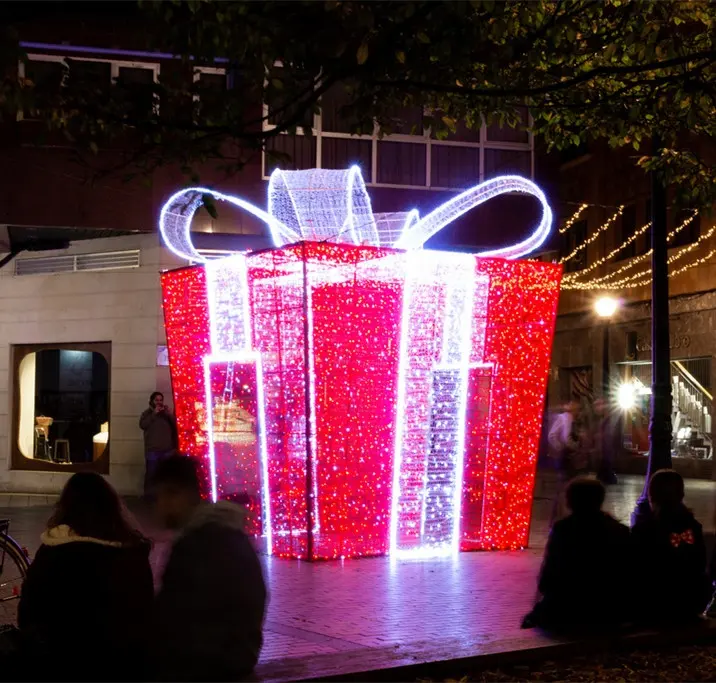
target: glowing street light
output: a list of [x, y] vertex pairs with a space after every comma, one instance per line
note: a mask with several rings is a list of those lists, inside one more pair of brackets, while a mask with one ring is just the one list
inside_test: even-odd
[[603, 296], [596, 300], [594, 306], [594, 310], [599, 317], [608, 319], [612, 317], [616, 312], [619, 306], [619, 301], [613, 297], [607, 296]]
[[617, 394], [617, 402], [620, 408], [625, 411], [628, 411], [634, 408], [636, 404], [636, 397], [637, 393], [635, 385], [631, 382], [625, 382], [618, 387]]

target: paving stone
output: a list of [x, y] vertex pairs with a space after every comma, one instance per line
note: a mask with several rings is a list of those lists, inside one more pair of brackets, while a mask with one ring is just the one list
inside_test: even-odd
[[[557, 485], [550, 477], [542, 477], [534, 506], [530, 548], [521, 552], [463, 553], [456, 558], [431, 561], [395, 562], [386, 557], [314, 564], [262, 557], [270, 596], [260, 673], [270, 680], [291, 680], [365, 670], [366, 662], [382, 667], [402, 662], [424, 660], [430, 656], [467, 656], [471, 653], [546, 646], [546, 642], [532, 632], [519, 631], [520, 618], [530, 609], [536, 594], [536, 581]], [[39, 535], [52, 508], [48, 507], [0, 509], [0, 517], [11, 518], [11, 533], [34, 553], [39, 543]], [[687, 481], [687, 502], [708, 532], [713, 532], [716, 486], [713, 482]], [[608, 491], [606, 509], [626, 523], [643, 486], [643, 478], [626, 477]], [[147, 532], [154, 537], [153, 566], [159, 576], [171, 538], [165, 533]], [[145, 518], [147, 513], [132, 502], [138, 518]]]

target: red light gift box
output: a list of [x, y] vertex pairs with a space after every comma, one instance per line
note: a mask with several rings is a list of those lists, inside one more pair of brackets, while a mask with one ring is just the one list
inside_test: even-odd
[[[251, 532], [265, 539], [267, 551], [278, 556], [318, 559], [388, 554], [399, 557], [441, 556], [463, 550], [517, 548], [527, 544], [539, 437], [561, 272], [559, 265], [514, 259], [540, 245], [549, 230], [552, 215], [542, 193], [529, 181], [513, 176], [495, 179], [461, 194], [421, 220], [416, 212], [374, 215], [358, 169], [275, 172], [269, 186], [269, 211], [263, 211], [241, 199], [198, 188], [175, 194], [163, 208], [160, 224], [167, 245], [178, 254], [204, 263], [162, 274], [165, 320], [181, 450], [202, 462], [210, 498], [242, 501], [253, 510]], [[447, 253], [420, 249], [429, 237], [470, 208], [502, 192], [530, 192], [544, 204], [541, 224], [526, 241], [488, 254]], [[205, 193], [249, 211], [267, 223], [277, 247], [206, 262], [191, 244], [189, 224]]]

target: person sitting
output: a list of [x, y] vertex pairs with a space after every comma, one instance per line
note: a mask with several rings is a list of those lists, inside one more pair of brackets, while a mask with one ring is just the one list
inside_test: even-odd
[[707, 571], [707, 556], [702, 527], [691, 512], [684, 504], [684, 481], [680, 474], [672, 470], [659, 470], [651, 478], [648, 489], [649, 502], [652, 514], [636, 522], [631, 532], [634, 555], [638, 563], [635, 570], [639, 620], [664, 625], [696, 619], [704, 612], [710, 596], [710, 589]]
[[[24, 581], [18, 608], [18, 626], [27, 648], [28, 674], [42, 680], [137, 680], [143, 676], [146, 635], [143, 630], [151, 616], [154, 593], [153, 578], [149, 558], [151, 545], [130, 522], [117, 492], [97, 473], [83, 472], [74, 474], [65, 485], [54, 512], [41, 536], [42, 543]], [[33, 669], [39, 663], [41, 670]]]
[[541, 598], [523, 622], [523, 628], [538, 627], [554, 632], [578, 629], [598, 629], [619, 624], [625, 621], [628, 615], [624, 590], [624, 576], [629, 576], [629, 569], [624, 565], [629, 557], [629, 529], [601, 510], [605, 497], [605, 487], [596, 479], [581, 477], [570, 481], [566, 491], [566, 502], [571, 514], [554, 524], [548, 540], [538, 585]]
[[247, 513], [244, 508], [224, 500], [214, 504], [202, 501], [200, 482], [195, 460], [177, 454], [158, 463], [154, 478], [154, 490], [158, 515], [166, 527], [179, 531], [166, 564], [160, 591], [157, 597], [153, 641], [156, 647], [156, 674], [160, 680], [183, 681], [237, 681], [250, 675], [257, 662], [263, 639], [262, 633], [267, 594], [260, 562], [250, 540], [244, 531]]

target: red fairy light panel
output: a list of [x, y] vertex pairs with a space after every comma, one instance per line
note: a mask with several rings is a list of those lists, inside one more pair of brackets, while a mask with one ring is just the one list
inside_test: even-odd
[[[181, 450], [201, 461], [208, 498], [241, 501], [252, 511], [251, 531], [263, 540], [269, 553], [285, 557], [324, 559], [389, 554], [395, 557], [438, 557], [464, 550], [517, 548], [527, 544], [540, 428], [561, 274], [559, 265], [516, 260], [537, 248], [548, 235], [553, 217], [545, 196], [533, 182], [517, 176], [497, 177], [468, 189], [421, 218], [416, 211], [374, 214], [359, 168], [341, 170], [275, 171], [270, 178], [266, 212], [243, 199], [201, 187], [179, 191], [165, 203], [159, 226], [168, 249], [201, 265], [162, 274], [165, 322]], [[532, 233], [521, 242], [477, 255], [422, 250], [425, 241], [467, 211], [501, 193], [528, 193], [542, 204], [542, 218]], [[194, 248], [190, 221], [206, 195], [248, 212], [265, 222], [277, 248], [209, 261]]]
[[166, 328], [181, 449], [203, 462], [209, 497], [249, 502], [255, 533], [264, 539], [268, 551], [278, 556], [317, 559], [389, 554], [401, 557], [441, 556], [464, 550], [518, 548], [527, 544], [541, 421], [561, 270], [553, 264], [424, 251], [406, 252], [369, 246], [305, 242], [293, 246], [225, 259], [162, 274]]

